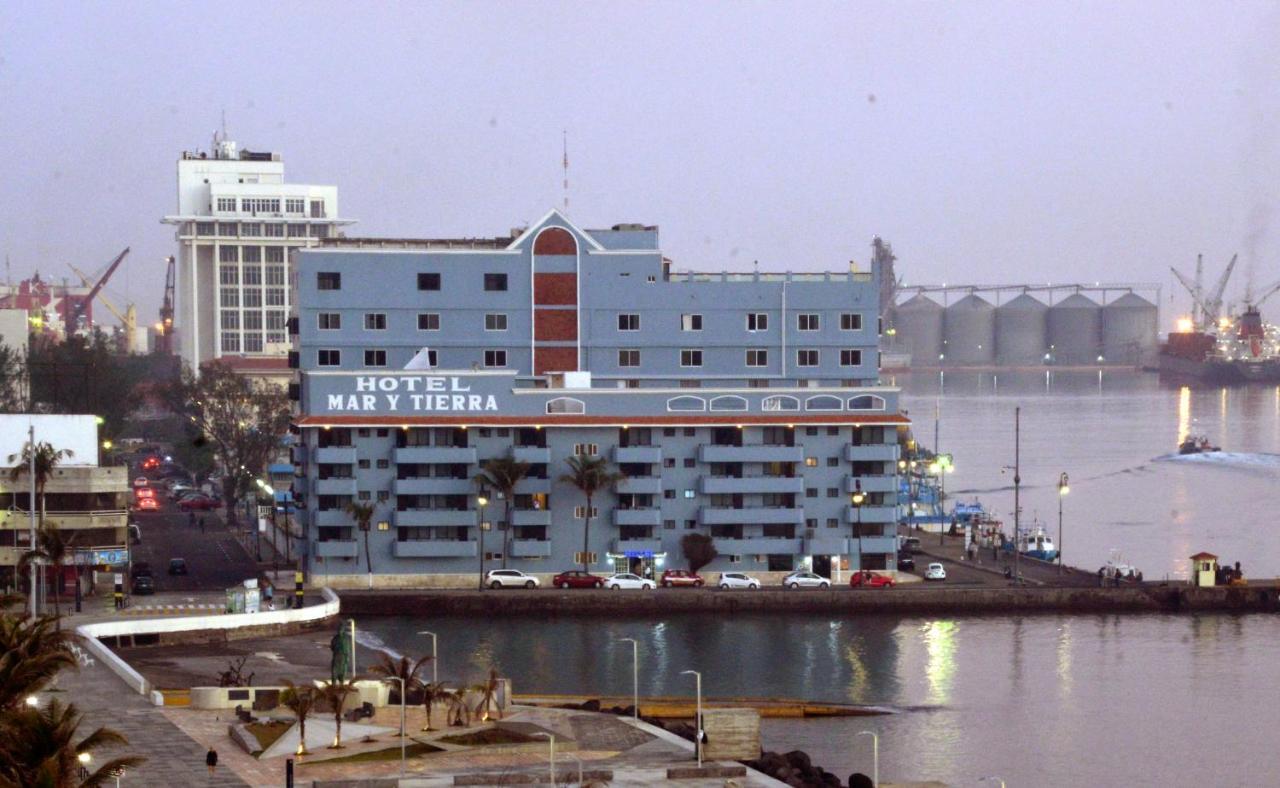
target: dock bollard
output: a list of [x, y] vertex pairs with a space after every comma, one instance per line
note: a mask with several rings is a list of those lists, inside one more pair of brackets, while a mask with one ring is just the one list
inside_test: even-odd
[[124, 595], [123, 590], [123, 573], [115, 573], [114, 578], [114, 588], [113, 592], [115, 605], [115, 609], [119, 610], [123, 608], [123, 599]]
[[294, 595], [295, 599], [294, 604], [295, 609], [301, 609], [303, 606], [303, 599], [304, 595], [303, 588], [303, 571], [295, 571], [294, 575], [295, 587]]

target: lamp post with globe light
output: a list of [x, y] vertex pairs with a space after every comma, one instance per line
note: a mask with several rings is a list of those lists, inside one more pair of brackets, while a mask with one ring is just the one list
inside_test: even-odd
[[1061, 575], [1063, 571], [1063, 546], [1062, 542], [1063, 528], [1063, 500], [1069, 492], [1068, 475], [1066, 472], [1061, 472], [1058, 484], [1058, 536], [1057, 549], [1058, 571]]

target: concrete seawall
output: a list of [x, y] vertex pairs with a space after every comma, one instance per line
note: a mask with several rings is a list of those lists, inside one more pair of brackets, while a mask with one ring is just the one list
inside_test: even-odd
[[343, 613], [362, 615], [656, 615], [687, 613], [750, 613], [773, 612], [874, 614], [899, 615], [905, 614], [1076, 613], [1280, 612], [1280, 589], [1273, 585], [1226, 588], [1200, 588], [1172, 585], [1119, 588], [1003, 588], [971, 589], [929, 588], [851, 591], [847, 589], [794, 591], [777, 589], [729, 592], [716, 590], [612, 591], [507, 590], [499, 591], [388, 591], [344, 592]]

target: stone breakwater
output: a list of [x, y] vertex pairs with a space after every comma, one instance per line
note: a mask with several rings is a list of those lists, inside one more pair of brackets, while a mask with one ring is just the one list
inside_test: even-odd
[[1028, 613], [1139, 613], [1280, 612], [1280, 588], [1272, 584], [1236, 587], [1205, 588], [1155, 584], [1143, 586], [1115, 588], [1065, 588], [1021, 587], [972, 589], [937, 587], [856, 591], [842, 588], [824, 591], [771, 589], [731, 591], [692, 589], [650, 591], [540, 590], [456, 591], [422, 590], [343, 592], [343, 614], [365, 615], [433, 616], [448, 615], [662, 615], [684, 613], [845, 613], [900, 615]]

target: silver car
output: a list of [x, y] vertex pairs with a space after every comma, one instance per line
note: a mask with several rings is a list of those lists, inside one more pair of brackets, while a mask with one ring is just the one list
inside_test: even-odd
[[804, 571], [796, 571], [785, 577], [782, 582], [783, 586], [790, 589], [807, 588], [818, 588], [825, 589], [830, 587], [830, 580], [812, 572]]
[[511, 587], [522, 587], [528, 589], [536, 589], [539, 585], [539, 581], [534, 577], [517, 570], [509, 569], [498, 569], [487, 572], [485, 578], [485, 585], [492, 589]]
[[722, 589], [738, 589], [743, 588], [755, 590], [760, 588], [760, 581], [756, 578], [740, 572], [725, 572], [720, 575], [718, 587]]

